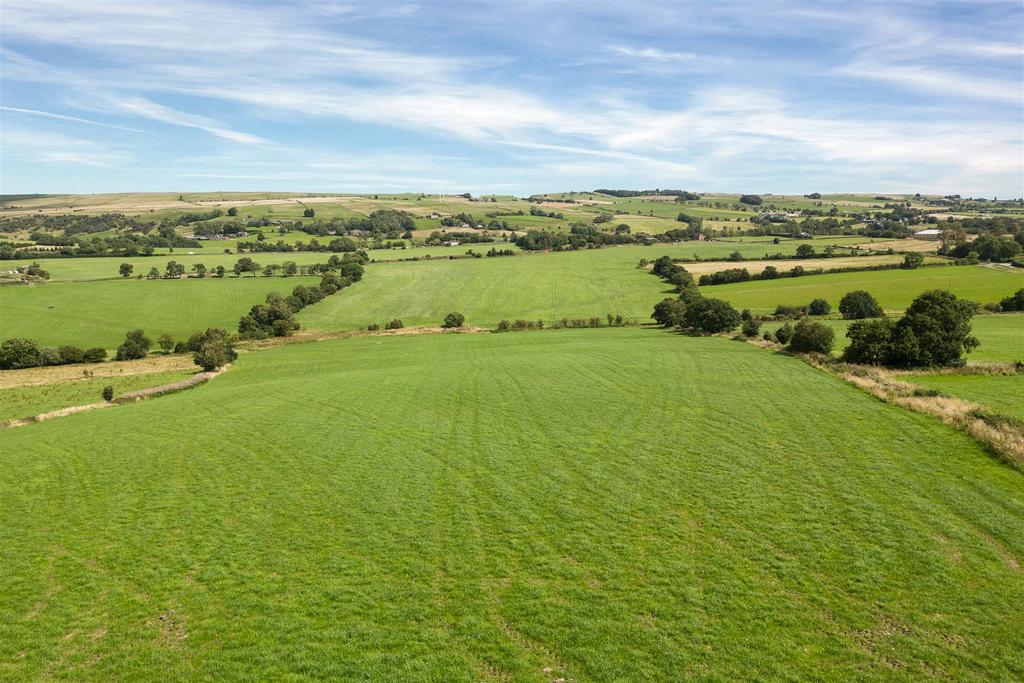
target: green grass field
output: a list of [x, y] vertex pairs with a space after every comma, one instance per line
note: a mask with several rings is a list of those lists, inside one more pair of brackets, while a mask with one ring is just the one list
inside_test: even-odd
[[127, 392], [177, 381], [196, 373], [198, 369], [194, 371], [176, 371], [87, 379], [64, 383], [6, 388], [0, 389], [0, 421], [28, 417], [53, 410], [66, 407], [100, 402], [103, 388], [108, 385], [113, 388], [115, 397]]
[[[695, 254], [706, 260], [724, 257], [735, 250], [750, 256], [765, 254], [766, 246], [760, 243], [690, 242], [669, 245], [612, 247], [571, 252], [534, 253], [518, 257], [485, 258], [472, 260], [382, 264], [371, 265], [361, 286], [303, 311], [299, 319], [308, 327], [323, 329], [349, 329], [398, 316], [407, 325], [438, 324], [447, 312], [457, 310], [466, 315], [468, 324], [490, 326], [503, 319], [542, 319], [549, 323], [562, 317], [584, 317], [617, 314], [647, 322], [655, 302], [672, 293], [669, 286], [648, 272], [635, 268], [641, 258], [652, 260], [665, 254], [678, 258], [692, 258]], [[792, 254], [802, 241], [794, 240], [771, 246], [772, 250]]]
[[995, 412], [1024, 420], [1024, 375], [971, 375], [937, 374], [935, 375], [914, 375], [899, 378], [924, 387], [938, 390], [944, 394], [977, 403]]
[[221, 279], [209, 278], [202, 280], [120, 280], [79, 283], [54, 283], [33, 287], [14, 285], [0, 287], [0, 337], [30, 337], [47, 346], [70, 344], [82, 347], [100, 346], [111, 350], [122, 342], [128, 329], [142, 328], [155, 341], [162, 334], [171, 334], [180, 340], [209, 327], [237, 328], [239, 318], [254, 305], [263, 302], [267, 293], [275, 290], [286, 295], [298, 284], [313, 285], [320, 279], [308, 277], [275, 278], [228, 277]]
[[772, 312], [777, 305], [805, 305], [815, 298], [824, 298], [836, 309], [842, 297], [852, 290], [868, 290], [886, 310], [900, 310], [906, 308], [919, 294], [931, 289], [948, 289], [958, 296], [980, 303], [997, 302], [1024, 286], [1024, 270], [998, 270], [981, 266], [964, 266], [960, 267], [931, 267], [912, 270], [889, 270], [818, 275], [763, 281], [754, 281], [701, 288], [704, 296], [725, 299], [737, 307], [762, 312]]
[[993, 459], [971, 440], [930, 418], [887, 405], [800, 362], [736, 342], [629, 329], [361, 338], [290, 346], [242, 356], [230, 372], [192, 391], [4, 432], [0, 490], [0, 676], [12, 680], [237, 679], [482, 680], [880, 679], [1016, 680], [1024, 676], [1024, 510], [1019, 473]]

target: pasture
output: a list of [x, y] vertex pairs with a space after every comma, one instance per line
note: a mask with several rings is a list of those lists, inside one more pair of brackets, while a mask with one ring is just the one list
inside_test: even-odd
[[946, 395], [964, 399], [978, 404], [992, 411], [1024, 421], [1024, 375], [952, 374], [946, 373], [902, 376], [898, 378], [929, 389], [935, 389]]
[[168, 681], [201, 679], [614, 680], [730, 679], [755, 671], [764, 678], [1018, 679], [1023, 674], [1024, 518], [1019, 473], [993, 459], [971, 440], [930, 418], [887, 405], [799, 361], [724, 339], [691, 338], [654, 329], [358, 338], [284, 347], [242, 356], [229, 373], [189, 392], [3, 432], [5, 465], [0, 471], [0, 537], [0, 673], [11, 680], [161, 678]]
[[836, 310], [842, 297], [852, 290], [867, 290], [888, 310], [903, 310], [922, 292], [934, 289], [948, 289], [958, 296], [980, 303], [998, 302], [1024, 286], [1024, 269], [997, 269], [980, 266], [921, 267], [913, 270], [889, 270], [828, 274], [760, 281], [753, 281], [701, 288], [703, 295], [723, 299], [740, 308], [748, 308], [757, 312], [772, 312], [777, 305], [805, 305], [815, 298], [825, 298]]
[[32, 287], [13, 285], [0, 287], [0, 327], [3, 337], [29, 337], [46, 346], [68, 344], [84, 347], [98, 346], [111, 350], [122, 342], [127, 331], [141, 327], [154, 342], [162, 334], [169, 334], [180, 340], [209, 327], [237, 328], [239, 318], [254, 305], [263, 302], [267, 292], [276, 291], [286, 295], [297, 284], [314, 285], [320, 278], [304, 277], [241, 277], [180, 280], [120, 280], [74, 283], [60, 282]]
[[0, 422], [11, 419], [24, 418], [61, 408], [100, 402], [102, 389], [108, 385], [113, 388], [115, 397], [128, 392], [178, 381], [194, 374], [198, 370], [176, 370], [158, 373], [137, 374], [114, 377], [81, 378], [75, 381], [64, 381], [53, 384], [0, 388]]

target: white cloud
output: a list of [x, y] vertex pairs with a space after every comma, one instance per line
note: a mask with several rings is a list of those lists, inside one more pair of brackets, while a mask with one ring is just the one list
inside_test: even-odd
[[38, 110], [4, 106], [0, 105], [0, 112], [8, 112], [58, 120], [73, 122], [139, 133], [145, 132], [138, 129], [76, 117]]
[[250, 144], [263, 144], [268, 142], [257, 136], [242, 132], [235, 131], [221, 123], [209, 118], [181, 112], [140, 97], [127, 97], [113, 96], [106, 99], [107, 105], [122, 112], [139, 116], [160, 122], [202, 130], [212, 135], [235, 142]]

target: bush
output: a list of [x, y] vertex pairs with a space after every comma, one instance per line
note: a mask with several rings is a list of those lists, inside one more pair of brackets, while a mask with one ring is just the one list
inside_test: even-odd
[[501, 320], [498, 324], [496, 330], [498, 332], [506, 332], [510, 330], [510, 322], [507, 320]]
[[924, 258], [923, 254], [917, 253], [906, 253], [901, 267], [905, 269], [915, 269], [924, 264]]
[[77, 347], [69, 345], [63, 345], [57, 348], [57, 351], [59, 358], [61, 364], [73, 364], [85, 362], [85, 351]]
[[25, 338], [12, 338], [0, 343], [0, 369], [15, 369], [40, 366], [42, 362], [41, 350], [36, 341]]
[[831, 353], [834, 342], [834, 333], [832, 329], [821, 323], [802, 319], [796, 326], [788, 346], [790, 351], [805, 353], [818, 353], [827, 354]]
[[376, 331], [380, 330], [380, 325], [376, 323], [372, 323], [367, 325], [366, 329], [368, 330], [366, 331]]
[[839, 306], [840, 312], [845, 319], [854, 320], [879, 317], [883, 316], [883, 310], [874, 298], [869, 292], [862, 290], [856, 290], [846, 294], [841, 300]]
[[448, 328], [455, 328], [462, 327], [465, 322], [465, 318], [463, 314], [456, 312], [450, 312], [445, 318], [441, 327]]
[[683, 324], [693, 330], [710, 333], [728, 332], [736, 328], [741, 322], [740, 314], [732, 305], [723, 300], [711, 298], [702, 298], [687, 307], [683, 315]]
[[1020, 311], [1024, 311], [1024, 288], [1016, 290], [1015, 294], [1002, 300], [1000, 303], [1000, 310], [1004, 312]]
[[888, 360], [895, 322], [887, 317], [878, 319], [864, 320], [853, 322], [848, 329], [846, 335], [850, 342], [844, 352], [842, 357], [845, 362], [867, 364], [885, 364]]
[[775, 340], [784, 345], [790, 341], [794, 333], [794, 328], [790, 322], [786, 322], [783, 326], [776, 330], [775, 335]]
[[[216, 330], [225, 336], [207, 339], [194, 354], [193, 359], [195, 364], [199, 366], [205, 371], [213, 371], [234, 361], [238, 356], [224, 330]], [[209, 329], [207, 333], [214, 331]]]
[[402, 329], [404, 326], [401, 320], [396, 318], [386, 323], [384, 327], [387, 330], [398, 329]]
[[106, 361], [107, 354], [106, 349], [95, 347], [85, 350], [83, 357], [83, 362], [90, 363], [97, 363]]
[[796, 306], [778, 305], [775, 310], [773, 315], [777, 318], [799, 318], [805, 316], [807, 313], [807, 308], [803, 306]]
[[679, 299], [665, 298], [655, 306], [651, 317], [660, 325], [664, 327], [675, 327], [682, 323], [685, 307]]
[[175, 345], [175, 340], [168, 334], [162, 334], [158, 339], [158, 344], [161, 349], [165, 354], [169, 354], [173, 349]]
[[102, 398], [108, 402], [112, 401], [114, 393], [112, 385], [106, 385], [102, 390]]
[[745, 204], [753, 206], [761, 205], [763, 203], [763, 199], [757, 195], [741, 195], [738, 202]]
[[117, 349], [115, 359], [119, 361], [144, 358], [148, 354], [152, 344], [152, 340], [145, 336], [144, 330], [136, 329], [127, 333], [125, 341]]
[[741, 329], [742, 334], [747, 337], [754, 337], [759, 334], [761, 322], [751, 318], [743, 321]]
[[807, 308], [808, 314], [815, 316], [821, 316], [828, 315], [831, 311], [831, 306], [825, 299], [817, 298], [812, 300]]

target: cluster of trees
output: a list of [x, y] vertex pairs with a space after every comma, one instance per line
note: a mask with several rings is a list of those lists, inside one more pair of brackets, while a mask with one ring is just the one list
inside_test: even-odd
[[982, 235], [972, 242], [963, 241], [951, 246], [947, 246], [943, 251], [947, 255], [957, 258], [965, 258], [976, 261], [1007, 262], [1017, 258], [1024, 250], [1024, 233], [1019, 233], [1015, 238], [992, 235]]
[[800, 306], [778, 305], [773, 314], [776, 319], [791, 318], [800, 318], [808, 315], [813, 316], [823, 316], [831, 314], [831, 306], [825, 299], [819, 298], [815, 298], [809, 304]]
[[425, 245], [438, 246], [447, 242], [456, 241], [460, 243], [489, 243], [497, 241], [494, 236], [485, 232], [481, 233], [477, 232], [451, 232], [433, 231], [425, 241]]
[[769, 331], [764, 333], [763, 338], [769, 341], [775, 341], [783, 345], [789, 351], [799, 353], [813, 353], [830, 354], [834, 345], [834, 331], [824, 324], [806, 319], [800, 319], [795, 326], [791, 322], [787, 322], [773, 333]]
[[603, 194], [623, 198], [627, 198], [649, 196], [674, 196], [678, 198], [683, 198], [687, 200], [700, 198], [699, 194], [694, 193], [682, 190], [664, 189], [641, 190], [601, 189], [597, 189], [592, 191], [596, 194]]
[[973, 302], [959, 299], [947, 290], [932, 290], [917, 297], [899, 321], [883, 318], [853, 322], [847, 332], [850, 343], [842, 356], [847, 362], [905, 367], [939, 367], [958, 366], [964, 363], [963, 356], [978, 345], [978, 340], [971, 335], [970, 321], [978, 308]]
[[36, 340], [25, 338], [9, 338], [0, 343], [0, 369], [17, 369], [34, 367], [83, 363], [93, 363], [105, 361], [108, 352], [101, 348], [82, 349], [76, 346], [64, 345], [57, 347], [41, 347]]
[[515, 256], [516, 254], [515, 250], [509, 249], [502, 249], [500, 250], [494, 247], [487, 251], [485, 255], [488, 257], [511, 256]]
[[[35, 235], [42, 239], [34, 239], [37, 243], [58, 242], [61, 249], [29, 252], [35, 258], [89, 257], [116, 256], [151, 256], [157, 248], [199, 247], [198, 241], [181, 237], [175, 234], [170, 237], [162, 235], [148, 235], [133, 233], [124, 233], [109, 237], [88, 237], [54, 238], [49, 236]], [[26, 256], [26, 251], [17, 251], [11, 246], [2, 246], [0, 250], [0, 260], [9, 260]]]
[[604, 232], [593, 225], [572, 224], [568, 234], [551, 230], [531, 230], [517, 236], [514, 241], [517, 246], [526, 251], [546, 250], [557, 251], [564, 251], [602, 247], [607, 245], [628, 244], [645, 244], [655, 241], [668, 243], [692, 238], [691, 233], [688, 229], [671, 230], [661, 234], [652, 235], [640, 234], [629, 234], [628, 225], [622, 224], [612, 232]]

